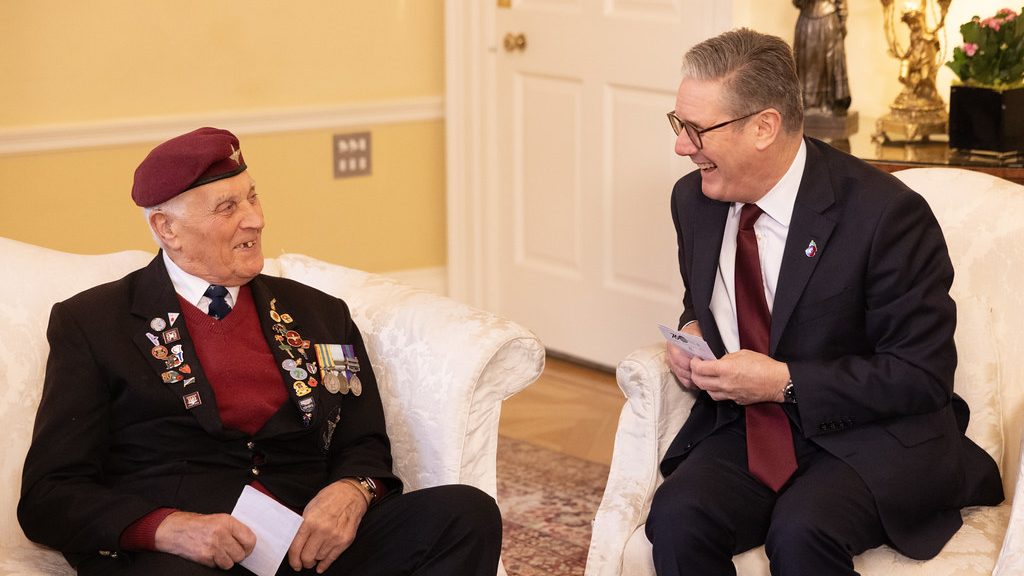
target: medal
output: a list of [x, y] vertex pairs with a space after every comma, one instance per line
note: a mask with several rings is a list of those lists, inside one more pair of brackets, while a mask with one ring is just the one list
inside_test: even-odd
[[340, 391], [341, 387], [340, 379], [337, 373], [333, 371], [324, 371], [323, 383], [326, 390], [332, 394], [336, 394]]
[[361, 395], [362, 389], [361, 382], [357, 374], [353, 374], [350, 381], [350, 385], [352, 393], [356, 396]]

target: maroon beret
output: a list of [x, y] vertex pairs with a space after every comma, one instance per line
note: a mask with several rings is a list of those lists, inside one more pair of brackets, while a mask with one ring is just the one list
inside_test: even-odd
[[139, 207], [150, 207], [160, 204], [187, 190], [218, 180], [234, 176], [246, 170], [246, 165], [240, 151], [238, 139], [229, 131], [208, 127], [204, 127], [169, 140], [159, 145], [150, 152], [135, 171], [132, 198]]

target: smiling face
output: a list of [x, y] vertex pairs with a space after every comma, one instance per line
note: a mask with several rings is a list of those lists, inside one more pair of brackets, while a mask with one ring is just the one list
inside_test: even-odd
[[[681, 131], [676, 140], [675, 151], [678, 155], [689, 157], [701, 171], [703, 195], [716, 200], [730, 202], [753, 202], [766, 192], [759, 167], [759, 134], [757, 126], [762, 114], [756, 114], [751, 117], [701, 134], [702, 148], [698, 150], [685, 131]], [[746, 113], [734, 114], [725, 108], [723, 82], [716, 80], [699, 80], [686, 76], [680, 84], [676, 100], [675, 115], [701, 129], [731, 120]]]
[[260, 273], [264, 264], [261, 243], [261, 233], [265, 223], [254, 182], [246, 171], [232, 177], [219, 180], [188, 190], [152, 212], [150, 216], [150, 223], [170, 258], [186, 272], [214, 284], [229, 286], [243, 285]]

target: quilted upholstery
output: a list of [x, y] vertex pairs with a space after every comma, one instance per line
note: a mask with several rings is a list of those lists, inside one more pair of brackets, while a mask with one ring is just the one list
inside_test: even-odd
[[[856, 557], [856, 570], [865, 575], [910, 576], [1024, 575], [1024, 485], [1017, 482], [1021, 472], [1021, 433], [1024, 426], [1024, 347], [1018, 334], [1024, 318], [1017, 286], [1024, 284], [1024, 229], [1019, 218], [1024, 212], [1024, 187], [981, 173], [949, 168], [926, 168], [901, 171], [895, 175], [925, 197], [942, 225], [956, 272], [952, 294], [958, 305], [958, 325], [955, 337], [960, 360], [954, 389], [968, 401], [973, 413], [967, 434], [993, 456], [1001, 470], [1008, 500], [998, 507], [966, 509], [963, 513], [965, 524], [936, 558], [925, 562], [909, 560], [885, 546]], [[608, 485], [596, 516], [586, 571], [587, 576], [654, 575], [650, 545], [643, 531], [653, 492], [662, 480], [656, 466], [692, 406], [693, 396], [681, 389], [667, 369], [663, 344], [638, 349], [619, 364], [616, 378], [627, 399], [620, 418]], [[768, 563], [761, 547], [734, 558], [739, 576], [769, 575]]]
[[[410, 287], [381, 276], [333, 265], [300, 255], [287, 254], [267, 261], [264, 273], [292, 278], [346, 299], [364, 336], [382, 392], [389, 433], [393, 442], [396, 470], [411, 489], [456, 482], [471, 484], [495, 495], [497, 430], [501, 402], [533, 382], [543, 369], [544, 349], [536, 337], [518, 325], [429, 292]], [[29, 443], [48, 350], [45, 332], [51, 305], [87, 288], [120, 277], [147, 264], [154, 255], [141, 250], [94, 256], [69, 254], [0, 238], [0, 268], [6, 277], [0, 288], [0, 419], [5, 423], [5, 447], [0, 458], [0, 494], [0, 576], [70, 575], [74, 573], [59, 554], [28, 542], [15, 518], [22, 467]]]

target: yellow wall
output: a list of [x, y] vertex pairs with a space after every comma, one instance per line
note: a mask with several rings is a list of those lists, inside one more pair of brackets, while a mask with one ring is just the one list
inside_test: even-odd
[[[276, 0], [139, 2], [135, 0], [100, 0], [88, 2], [0, 0], [0, 79], [0, 133], [42, 126], [69, 126], [167, 117], [208, 116], [442, 96], [443, 90], [443, 0], [321, 0], [285, 4]], [[283, 251], [300, 252], [347, 265], [375, 271], [445, 264], [444, 121], [436, 120], [241, 136], [242, 149], [263, 198], [268, 220], [263, 248], [270, 257]], [[154, 143], [0, 156], [0, 235], [81, 254], [154, 246], [129, 195], [133, 170]], [[373, 131], [373, 176], [333, 180], [331, 160], [332, 132]]]

